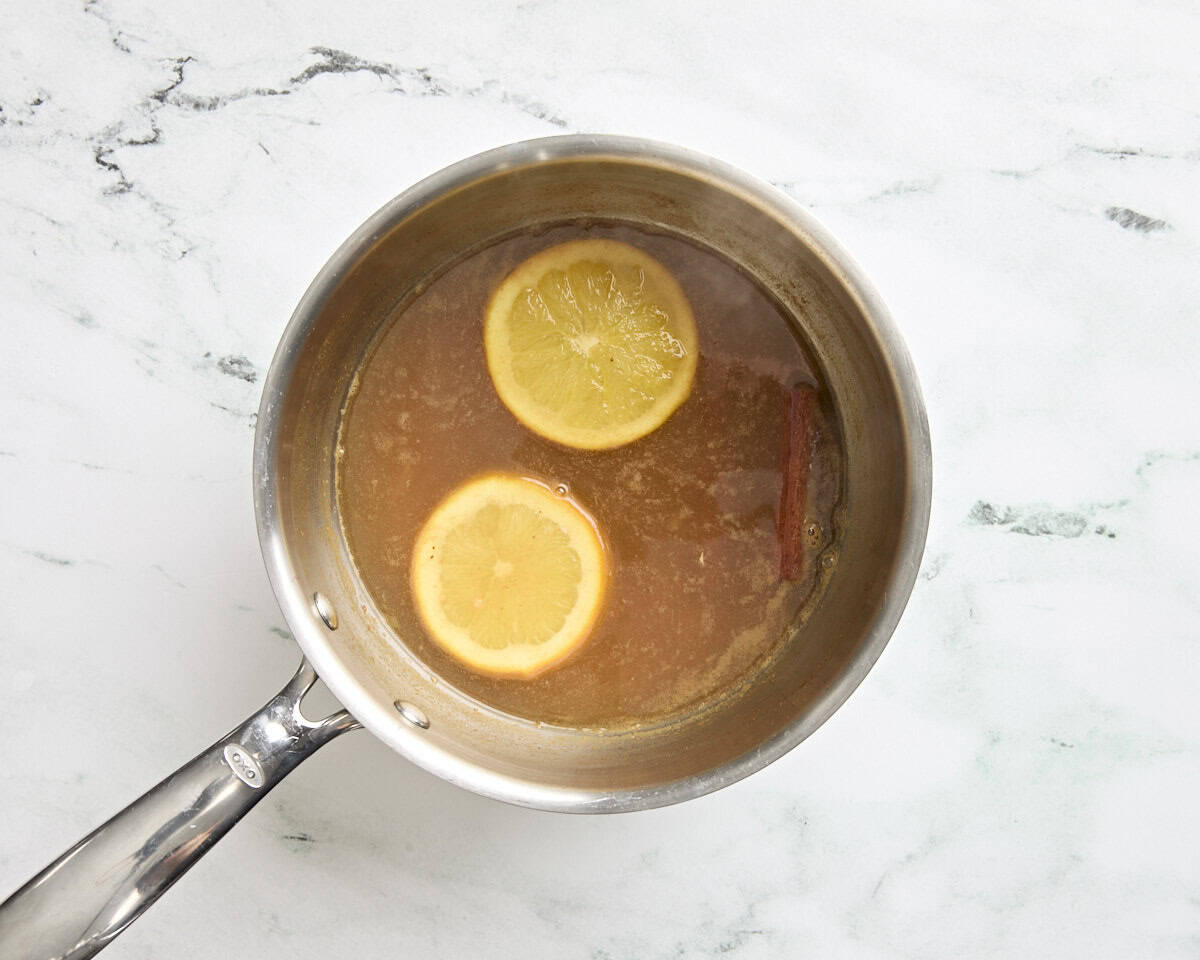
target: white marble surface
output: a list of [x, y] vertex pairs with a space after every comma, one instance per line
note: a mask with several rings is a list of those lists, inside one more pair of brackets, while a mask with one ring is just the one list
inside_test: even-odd
[[364, 733], [345, 739], [299, 770], [110, 950], [111, 958], [515, 957], [638, 960], [711, 957], [1196, 957], [1200, 951], [1200, 509], [1200, 243], [1200, 20], [1195, 3], [949, 3], [678, 4], [529, 2], [164, 4], [137, 0], [0, 4], [0, 324], [7, 356], [0, 382], [0, 560], [6, 613], [0, 626], [0, 886], [9, 889], [257, 705], [297, 662], [257, 555], [249, 479], [253, 411], [275, 341], [305, 285], [334, 247], [371, 211], [411, 182], [451, 161], [502, 142], [567, 131], [620, 131], [683, 143], [755, 171], [813, 209], [864, 265], [893, 309], [923, 377], [937, 464], [934, 516], [922, 577], [896, 637], [867, 681], [827, 726], [775, 766], [715, 795], [670, 809], [613, 818], [570, 818], [511, 808], [457, 790], [407, 764]]

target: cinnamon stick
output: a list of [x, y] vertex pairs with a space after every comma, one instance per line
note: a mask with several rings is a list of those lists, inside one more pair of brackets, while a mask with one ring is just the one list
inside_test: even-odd
[[777, 523], [777, 530], [780, 549], [780, 578], [789, 581], [800, 581], [806, 573], [808, 554], [806, 549], [804, 525], [808, 499], [808, 487], [816, 432], [814, 424], [818, 393], [812, 386], [803, 385], [792, 388], [786, 399], [787, 406], [783, 457], [781, 497]]

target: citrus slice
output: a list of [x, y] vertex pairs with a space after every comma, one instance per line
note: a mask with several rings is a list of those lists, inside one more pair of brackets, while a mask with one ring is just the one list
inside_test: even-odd
[[698, 355], [697, 334], [691, 307], [677, 280], [662, 264], [636, 247], [609, 239], [582, 239], [553, 246], [523, 261], [494, 291], [486, 311], [484, 337], [489, 372], [498, 395], [514, 416], [535, 433], [569, 447], [602, 450], [627, 444], [656, 430], [685, 401], [692, 387]]
[[530, 677], [562, 660], [586, 639], [598, 615], [606, 588], [607, 572], [602, 541], [591, 519], [573, 502], [533, 480], [513, 475], [489, 474], [470, 481], [453, 491], [437, 506], [418, 535], [413, 554], [411, 577], [416, 607], [430, 635], [443, 649], [476, 672], [497, 676]]

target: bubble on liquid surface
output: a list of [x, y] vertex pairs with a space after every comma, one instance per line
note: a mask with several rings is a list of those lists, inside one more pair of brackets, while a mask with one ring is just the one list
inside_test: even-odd
[[811, 519], [805, 524], [804, 531], [809, 547], [814, 549], [820, 546], [823, 539], [823, 532], [820, 524]]
[[558, 482], [553, 487], [555, 494], [561, 497], [565, 497], [570, 493], [568, 484], [564, 482]]

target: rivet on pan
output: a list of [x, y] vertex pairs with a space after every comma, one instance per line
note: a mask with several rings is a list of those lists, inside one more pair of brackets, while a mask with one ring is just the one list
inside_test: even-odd
[[330, 630], [336, 630], [338, 626], [338, 619], [336, 613], [325, 596], [319, 592], [315, 592], [312, 598], [314, 610]]
[[394, 706], [401, 716], [413, 725], [423, 729], [429, 729], [430, 723], [424, 712], [419, 708], [409, 702], [398, 699], [394, 701]]

